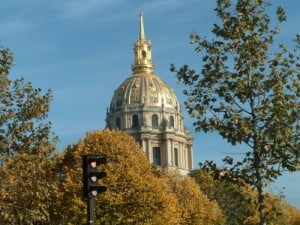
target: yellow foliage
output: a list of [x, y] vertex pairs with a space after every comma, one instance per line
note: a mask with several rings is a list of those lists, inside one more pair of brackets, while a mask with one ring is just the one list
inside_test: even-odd
[[[257, 192], [247, 184], [240, 185], [219, 179], [215, 179], [206, 172], [201, 170], [197, 170], [192, 173], [201, 190], [212, 200], [216, 200], [227, 218], [227, 222], [224, 224], [237, 225], [243, 224], [246, 225], [257, 225], [259, 222], [259, 216], [257, 206]], [[265, 212], [268, 225], [300, 225], [300, 211], [284, 202], [280, 196], [269, 193], [265, 195]]]
[[266, 200], [266, 213], [268, 224], [273, 225], [300, 225], [300, 211], [294, 207], [283, 201], [281, 197], [276, 195], [268, 194]]
[[166, 181], [171, 188], [173, 192], [176, 195], [181, 207], [181, 216], [182, 220], [180, 224], [185, 225], [216, 225], [225, 223], [225, 219], [216, 201], [209, 200], [207, 196], [200, 190], [199, 186], [191, 177], [187, 176], [183, 176], [179, 174], [175, 171], [169, 171], [165, 170], [162, 174], [162, 176]]
[[52, 208], [50, 203], [57, 190], [55, 174], [53, 173], [54, 169], [54, 164], [52, 159], [42, 153], [33, 154], [25, 152], [21, 152], [17, 155], [6, 159], [0, 167], [0, 178], [1, 182], [0, 191], [0, 225], [15, 224], [20, 224], [24, 225], [29, 224], [50, 224]]
[[87, 134], [84, 140], [80, 141], [75, 146], [70, 146], [66, 149], [61, 158], [60, 168], [62, 193], [57, 199], [57, 210], [61, 212], [56, 220], [63, 224], [84, 224], [86, 216], [86, 203], [82, 196], [82, 179], [81, 156], [87, 154], [92, 154], [105, 156], [108, 161], [104, 169], [107, 174], [106, 178], [102, 179], [103, 185], [108, 186], [108, 191], [97, 197], [95, 202], [96, 218], [96, 224], [106, 224], [113, 225], [120, 224], [159, 225], [174, 225], [179, 224], [180, 218], [180, 212], [177, 199], [171, 192], [170, 188], [160, 179], [154, 176], [151, 171], [151, 166], [148, 162], [144, 154], [138, 145], [134, 140], [122, 131], [96, 131]]
[[287, 225], [300, 225], [300, 210], [286, 203], [283, 203], [284, 212], [284, 216]]

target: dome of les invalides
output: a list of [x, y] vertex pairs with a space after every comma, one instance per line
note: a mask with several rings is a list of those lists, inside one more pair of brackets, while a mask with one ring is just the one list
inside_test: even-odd
[[152, 61], [151, 50], [151, 42], [146, 40], [144, 29], [143, 14], [140, 14], [140, 32], [139, 37], [134, 46], [134, 53], [135, 57], [132, 66], [132, 75], [123, 82], [115, 91], [109, 108], [107, 112], [107, 128], [112, 129], [119, 129], [123, 130], [134, 137], [140, 144], [150, 163], [160, 167], [177, 169], [183, 174], [187, 174], [192, 168], [193, 159], [192, 152], [192, 137], [184, 125], [179, 103], [173, 89], [166, 84], [163, 80], [154, 73], [154, 65]]

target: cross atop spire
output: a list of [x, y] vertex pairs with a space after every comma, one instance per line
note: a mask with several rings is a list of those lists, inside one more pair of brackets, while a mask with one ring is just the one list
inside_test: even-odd
[[141, 40], [145, 40], [145, 36], [144, 25], [143, 17], [143, 13], [141, 11], [140, 16], [140, 35], [139, 39]]

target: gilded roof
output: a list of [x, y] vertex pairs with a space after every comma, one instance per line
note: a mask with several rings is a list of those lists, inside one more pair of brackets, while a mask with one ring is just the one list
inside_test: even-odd
[[177, 111], [181, 110], [179, 104], [173, 89], [168, 86], [162, 79], [155, 75], [146, 73], [148, 74], [137, 74], [128, 78], [115, 90], [110, 107], [111, 111], [117, 111], [122, 108], [126, 107], [147, 106], [154, 106], [174, 108]]

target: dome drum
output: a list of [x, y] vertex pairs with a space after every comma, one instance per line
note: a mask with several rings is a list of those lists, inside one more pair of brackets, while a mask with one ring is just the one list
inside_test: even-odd
[[134, 47], [134, 53], [135, 59], [132, 68], [132, 75], [123, 82], [115, 91], [109, 108], [107, 112], [107, 128], [112, 129], [119, 129], [123, 130], [136, 139], [145, 153], [150, 163], [160, 167], [178, 169], [182, 174], [186, 174], [192, 169], [193, 161], [193, 151], [192, 146], [193, 138], [183, 124], [183, 118], [178, 100], [173, 89], [166, 84], [163, 80], [154, 73], [154, 67], [151, 54], [151, 42], [145, 39], [143, 20], [143, 16], [141, 13], [140, 22], [140, 36]]
[[[149, 107], [145, 111], [143, 107], [138, 108], [122, 110], [115, 112], [109, 112], [107, 115], [107, 119], [110, 123], [109, 127], [112, 129], [125, 129], [129, 128], [130, 129], [134, 127], [140, 129], [145, 129], [150, 128], [154, 129], [178, 131], [178, 132], [183, 131], [183, 117], [178, 113], [162, 111], [161, 108], [155, 107]], [[133, 116], [136, 115], [136, 120], [139, 125], [137, 127], [133, 126]], [[116, 124], [121, 124], [119, 126]]]

